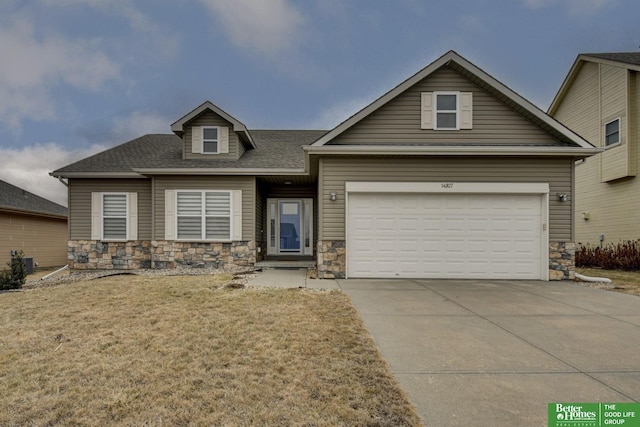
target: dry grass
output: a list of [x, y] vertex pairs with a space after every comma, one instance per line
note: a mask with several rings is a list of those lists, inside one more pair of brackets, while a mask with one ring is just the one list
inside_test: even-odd
[[324, 292], [304, 290], [226, 289], [220, 283], [208, 276], [175, 277], [119, 276], [68, 285], [0, 294], [1, 313], [0, 340], [0, 425], [305, 425], [421, 425], [418, 416], [392, 376], [347, 296], [339, 291]]
[[587, 268], [576, 268], [576, 271], [584, 275], [595, 277], [605, 277], [611, 279], [613, 286], [604, 289], [640, 296], [640, 272], [636, 272], [615, 270], [591, 269]]

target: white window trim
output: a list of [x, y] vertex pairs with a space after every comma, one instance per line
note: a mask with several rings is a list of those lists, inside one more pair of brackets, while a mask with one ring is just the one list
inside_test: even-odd
[[[622, 126], [621, 117], [618, 117], [605, 123], [603, 127], [603, 146], [606, 150], [607, 149], [620, 145], [622, 141]], [[606, 141], [607, 139], [607, 135], [606, 131], [607, 125], [617, 121], [618, 121], [618, 141], [614, 143], [607, 145]]]
[[[433, 130], [460, 130], [460, 92], [456, 91], [435, 91], [433, 94]], [[438, 110], [437, 105], [438, 95], [455, 95], [456, 99], [456, 110]], [[438, 127], [438, 122], [437, 117], [438, 113], [456, 113], [456, 123], [454, 128], [446, 127]]]
[[[234, 201], [234, 191], [230, 190], [219, 190], [215, 189], [199, 190], [179, 190], [175, 190], [175, 199], [173, 224], [175, 232], [175, 241], [192, 242], [232, 242], [235, 232], [235, 226], [236, 216], [234, 211], [234, 207], [236, 204]], [[228, 239], [207, 239], [205, 235], [206, 231], [206, 203], [203, 195], [208, 192], [229, 193], [229, 216], [230, 222]], [[180, 215], [178, 215], [178, 193], [200, 193], [202, 198], [201, 213], [201, 239], [187, 238], [179, 238], [178, 233], [178, 219]]]
[[[201, 134], [202, 148], [202, 154], [220, 154], [221, 152], [220, 147], [221, 141], [220, 135], [221, 131], [219, 126], [202, 126], [200, 129]], [[204, 135], [206, 129], [216, 129], [216, 133], [217, 137], [216, 139], [205, 139]], [[205, 143], [214, 141], [216, 142], [216, 151], [205, 151]]]

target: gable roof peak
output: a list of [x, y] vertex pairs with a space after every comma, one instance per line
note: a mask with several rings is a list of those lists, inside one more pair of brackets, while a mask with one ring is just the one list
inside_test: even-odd
[[251, 147], [256, 148], [256, 146], [246, 126], [240, 121], [225, 111], [208, 100], [179, 119], [171, 125], [171, 129], [176, 135], [181, 136], [184, 132], [184, 125], [193, 119], [205, 112], [210, 111], [225, 119], [233, 125], [233, 131], [238, 132], [245, 141], [249, 143]]
[[449, 66], [497, 94], [502, 98], [508, 101], [541, 127], [548, 129], [556, 135], [582, 148], [594, 148], [591, 144], [557, 121], [552, 118], [532, 103], [453, 50], [449, 50], [437, 59], [341, 123], [311, 145], [313, 147], [323, 146], [419, 82], [437, 71], [444, 66]]

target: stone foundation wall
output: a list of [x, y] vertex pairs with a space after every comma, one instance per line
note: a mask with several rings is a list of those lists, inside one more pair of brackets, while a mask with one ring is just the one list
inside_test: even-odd
[[[344, 278], [346, 273], [346, 248], [345, 241], [323, 240], [325, 241], [318, 241], [317, 248], [317, 262], [318, 278], [324, 278], [328, 279], [339, 278]], [[557, 281], [560, 280], [573, 280], [575, 276], [575, 244], [571, 242], [553, 242], [549, 244], [549, 280]]]
[[345, 278], [346, 274], [346, 252], [345, 241], [341, 240], [325, 240], [317, 242], [317, 262], [318, 278], [323, 279]]
[[575, 243], [571, 242], [551, 242], [549, 245], [549, 280], [573, 280], [575, 277]]
[[159, 241], [104, 242], [98, 241], [82, 240], [82, 241], [68, 241], [68, 264], [71, 269], [109, 269], [134, 270], [142, 268], [175, 268], [179, 265], [184, 266], [214, 268], [237, 267], [246, 267], [253, 266], [256, 261], [255, 241], [237, 241], [226, 243]]

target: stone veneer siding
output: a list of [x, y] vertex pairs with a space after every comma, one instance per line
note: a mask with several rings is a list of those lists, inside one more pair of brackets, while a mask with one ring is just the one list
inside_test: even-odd
[[[324, 240], [317, 243], [317, 263], [318, 277], [327, 279], [340, 278], [345, 278], [346, 270], [345, 256], [346, 252], [345, 241], [340, 240], [334, 241]], [[553, 242], [549, 244], [549, 280], [573, 280], [575, 276], [575, 244], [571, 242]]]
[[92, 240], [76, 240], [68, 242], [68, 264], [71, 269], [85, 270], [92, 269], [110, 269], [133, 270], [144, 268], [175, 268], [179, 265], [197, 267], [217, 268], [254, 266], [256, 259], [255, 241], [237, 241], [226, 243], [159, 241], [104, 242]]
[[571, 242], [551, 242], [549, 245], [549, 280], [573, 280], [575, 277], [575, 243]]
[[323, 279], [346, 278], [346, 245], [344, 240], [325, 240], [317, 242], [317, 264], [318, 278]]

